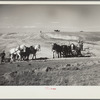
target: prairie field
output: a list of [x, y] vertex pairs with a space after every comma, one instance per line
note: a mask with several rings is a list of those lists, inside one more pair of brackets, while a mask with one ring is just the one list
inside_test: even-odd
[[[96, 85], [100, 85], [100, 40], [100, 32], [15, 32], [11, 33], [4, 32], [6, 33], [0, 33], [0, 51], [1, 53], [3, 49], [4, 50], [6, 51], [6, 57], [8, 57], [10, 49], [18, 46], [19, 45], [24, 44], [27, 46], [29, 46], [39, 44], [41, 45], [41, 49], [38, 53], [37, 51], [37, 59], [35, 60], [31, 60], [31, 54], [30, 56], [30, 60], [28, 61], [17, 61], [12, 63], [8, 62], [0, 64], [0, 85], [30, 85], [34, 86], [45, 85], [54, 85], [60, 86], [58, 85], [65, 86], [79, 86]], [[72, 43], [76, 44], [78, 39], [82, 39], [84, 41], [84, 45], [83, 48], [87, 50], [81, 52], [84, 54], [88, 52], [91, 54], [91, 57], [73, 57], [61, 58], [57, 58], [53, 59], [52, 56], [52, 43], [55, 43], [69, 45], [67, 44]]]

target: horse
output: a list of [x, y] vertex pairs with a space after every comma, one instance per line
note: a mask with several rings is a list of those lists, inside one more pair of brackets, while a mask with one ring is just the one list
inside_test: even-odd
[[26, 60], [27, 59], [28, 60], [29, 59], [30, 51], [30, 47], [28, 47], [24, 46], [26, 47], [22, 50], [20, 50], [21, 61], [22, 60]]
[[10, 55], [10, 61], [16, 61], [16, 59], [19, 59], [20, 55], [20, 50], [17, 48], [12, 48], [11, 50], [10, 48], [9, 54], [10, 52], [9, 57]]
[[22, 45], [20, 45], [16, 48], [21, 52], [19, 52], [18, 56], [19, 54], [19, 59], [22, 60], [23, 59], [24, 61], [24, 56], [23, 56], [26, 51], [25, 52], [26, 47], [23, 43]]
[[72, 52], [71, 51], [71, 45], [67, 45], [68, 50], [67, 53], [68, 51], [68, 56], [70, 56]]
[[59, 59], [59, 56], [61, 59], [62, 47], [61, 46], [55, 43], [52, 44], [53, 57], [54, 59], [54, 53], [57, 53]]
[[77, 48], [75, 44], [73, 43], [70, 44], [71, 50], [71, 55], [73, 56], [77, 56]]
[[37, 51], [40, 51], [41, 50], [41, 46], [38, 44], [39, 45], [31, 46], [30, 47], [30, 52], [31, 50], [30, 54], [34, 55], [32, 57], [32, 61], [34, 58], [34, 56], [36, 60], [36, 55]]
[[21, 58], [24, 58], [25, 61], [25, 59], [29, 60], [29, 57], [31, 53], [32, 55], [32, 61], [34, 58], [34, 56], [36, 60], [36, 52], [40, 50], [41, 49], [40, 45], [34, 45], [36, 46], [25, 47], [24, 50], [26, 52], [21, 51], [20, 55], [21, 53]]
[[62, 53], [63, 57], [67, 57], [68, 55], [68, 46], [66, 45], [61, 45], [62, 49]]
[[15, 48], [21, 51], [26, 52], [24, 51], [26, 46], [23, 44], [18, 46]]

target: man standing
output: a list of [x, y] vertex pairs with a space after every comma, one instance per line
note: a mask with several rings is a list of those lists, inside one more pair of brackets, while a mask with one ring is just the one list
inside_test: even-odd
[[5, 54], [6, 56], [5, 51], [3, 51], [0, 55], [1, 59], [1, 63], [5, 61]]

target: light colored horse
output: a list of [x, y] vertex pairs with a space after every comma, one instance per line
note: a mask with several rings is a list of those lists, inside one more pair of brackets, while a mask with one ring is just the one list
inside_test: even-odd
[[10, 53], [10, 57], [11, 61], [15, 61], [16, 59], [20, 58], [20, 50], [17, 48], [13, 48], [8, 52]]
[[35, 45], [34, 47], [36, 51], [37, 51], [41, 50], [41, 46], [38, 44], [39, 45]]
[[33, 54], [32, 59], [34, 59], [34, 56], [36, 60], [36, 52], [41, 50], [41, 46], [38, 44], [39, 45], [31, 46], [30, 45], [30, 50], [32, 46], [33, 47], [32, 52], [29, 54]]
[[23, 44], [21, 45], [20, 45], [15, 49], [19, 50], [17, 51], [17, 55], [19, 58], [19, 60], [22, 60], [21, 53], [22, 52], [27, 52], [25, 50], [26, 46]]
[[[36, 58], [36, 52], [40, 50], [41, 49], [40, 45], [38, 45], [27, 47], [24, 45], [19, 45], [18, 47], [14, 48], [13, 48], [9, 51], [10, 55], [11, 62], [14, 61], [18, 60], [22, 60], [23, 59], [21, 53], [22, 53], [26, 54], [26, 58], [27, 57], [27, 53], [29, 53], [29, 55], [32, 54], [33, 55], [32, 58], [33, 60], [35, 56], [35, 60]], [[28, 48], [30, 49], [27, 49]]]
[[20, 53], [22, 49], [24, 52], [25, 45], [23, 44], [21, 45], [17, 46], [19, 47], [13, 48], [9, 51], [10, 53], [10, 57], [11, 61], [20, 60], [21, 60], [21, 56]]
[[26, 46], [23, 44], [21, 45], [19, 45], [16, 49], [20, 50], [21, 51], [26, 52], [24, 51]]

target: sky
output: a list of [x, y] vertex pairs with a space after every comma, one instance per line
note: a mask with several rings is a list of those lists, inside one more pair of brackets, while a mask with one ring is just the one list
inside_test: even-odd
[[100, 5], [0, 5], [0, 31], [3, 32], [7, 31], [8, 32], [12, 31], [17, 32], [24, 31], [28, 32], [35, 31], [52, 31], [56, 29], [63, 31], [72, 31], [70, 32], [81, 31], [100, 31]]

